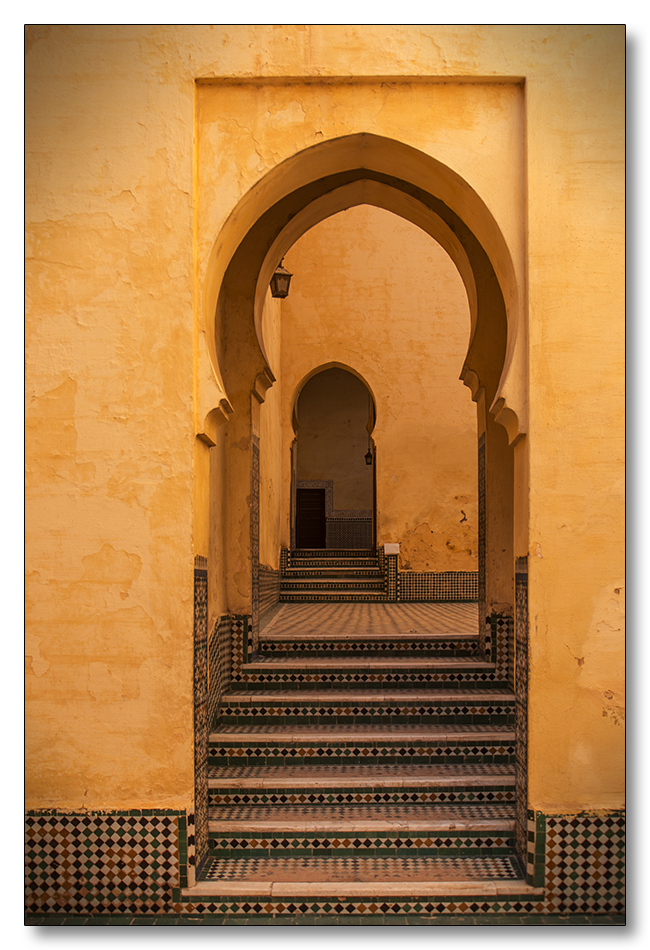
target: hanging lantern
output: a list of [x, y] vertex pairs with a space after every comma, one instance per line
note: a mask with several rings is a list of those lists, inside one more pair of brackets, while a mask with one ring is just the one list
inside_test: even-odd
[[274, 298], [286, 298], [288, 295], [291, 278], [293, 275], [283, 267], [282, 260], [274, 272], [270, 282], [271, 293]]
[[373, 460], [373, 456], [371, 451], [369, 447], [368, 451], [365, 456], [365, 461], [367, 465], [372, 465]]

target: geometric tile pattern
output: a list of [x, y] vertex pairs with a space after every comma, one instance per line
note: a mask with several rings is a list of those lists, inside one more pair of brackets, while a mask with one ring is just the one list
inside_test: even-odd
[[150, 812], [99, 814], [88, 813], [63, 815], [30, 813], [26, 817], [26, 911], [31, 913], [52, 912], [76, 914], [89, 913], [141, 913], [162, 912], [169, 908], [173, 887], [183, 886], [180, 869], [186, 855], [180, 854], [179, 835], [183, 835], [186, 850], [186, 817], [181, 812]]
[[208, 706], [208, 631], [207, 562], [205, 558], [197, 556], [195, 560], [194, 575], [194, 733], [195, 821], [195, 853], [192, 857], [192, 867], [200, 864], [207, 854], [208, 846], [208, 825], [207, 754], [209, 729]]
[[259, 608], [261, 616], [278, 604], [280, 599], [280, 571], [271, 568], [265, 565], [259, 564]]
[[[303, 642], [306, 650], [313, 641], [339, 641], [343, 650], [352, 654], [374, 648], [374, 644], [385, 639], [410, 638], [414, 650], [416, 642], [426, 646], [428, 637], [435, 635], [444, 643], [459, 635], [476, 639], [478, 634], [478, 611], [476, 605], [467, 603], [407, 604], [366, 604], [362, 603], [340, 604], [282, 604], [264, 628], [264, 640], [292, 640]], [[268, 648], [264, 642], [261, 646], [262, 652]]]
[[520, 874], [510, 858], [504, 857], [478, 857], [468, 860], [449, 857], [424, 857], [417, 860], [409, 856], [375, 858], [364, 855], [356, 857], [340, 857], [335, 861], [325, 861], [316, 857], [284, 857], [280, 859], [246, 858], [212, 859], [206, 869], [206, 880], [266, 879], [271, 874], [276, 881], [291, 880], [304, 869], [328, 872], [328, 878], [334, 881], [355, 881], [363, 874], [363, 879], [371, 881], [386, 872], [400, 875], [407, 880], [411, 877], [416, 889], [418, 880], [490, 879], [503, 880], [516, 879]]
[[355, 687], [365, 686], [372, 687], [387, 686], [391, 684], [407, 684], [414, 687], [430, 684], [453, 686], [492, 685], [506, 685], [504, 678], [497, 675], [493, 666], [485, 670], [479, 662], [475, 668], [467, 666], [452, 667], [448, 669], [427, 671], [414, 664], [411, 668], [388, 670], [359, 670], [354, 671], [319, 669], [315, 667], [307, 670], [298, 666], [278, 670], [269, 666], [269, 670], [241, 668], [241, 672], [235, 672], [235, 662], [233, 658], [232, 683], [253, 689], [274, 686], [286, 689], [298, 689], [304, 684], [316, 685], [320, 688], [336, 688], [343, 685]]
[[530, 812], [529, 817], [530, 838], [529, 845], [534, 855], [534, 876], [537, 882], [543, 882], [546, 888], [545, 913], [621, 914], [625, 912], [625, 816], [623, 812], [613, 812], [602, 815], [550, 816]]
[[339, 517], [334, 519], [326, 518], [326, 545], [328, 549], [368, 549], [372, 547], [373, 539], [373, 527], [372, 518]]
[[481, 618], [485, 617], [487, 612], [486, 597], [486, 441], [485, 432], [478, 438], [478, 592], [479, 614]]
[[366, 702], [360, 697], [356, 705], [340, 702], [320, 704], [309, 703], [301, 696], [298, 702], [287, 705], [276, 702], [266, 693], [261, 693], [258, 699], [248, 699], [238, 702], [232, 693], [227, 695], [220, 709], [221, 722], [225, 724], [243, 724], [252, 720], [258, 723], [301, 722], [315, 723], [329, 719], [338, 722], [376, 722], [378, 717], [390, 722], [406, 721], [432, 724], [442, 722], [455, 724], [472, 723], [515, 724], [515, 703], [507, 697], [483, 695], [477, 701], [467, 694], [459, 701], [447, 700], [444, 704], [434, 697], [420, 696], [414, 701], [404, 697], [391, 703], [369, 697]]
[[495, 679], [505, 682], [512, 688], [512, 673], [511, 668], [514, 658], [511, 646], [514, 625], [514, 621], [511, 616], [503, 614], [494, 614], [486, 618], [485, 644], [486, 654], [495, 665]]
[[540, 851], [535, 857], [535, 848], [531, 846], [531, 835], [534, 840], [538, 835], [534, 826], [535, 820], [528, 811], [527, 752], [528, 717], [528, 667], [529, 645], [528, 596], [528, 557], [517, 557], [515, 565], [515, 612], [516, 664], [515, 679], [517, 760], [516, 773], [517, 806], [516, 813], [516, 830], [517, 852], [522, 857], [526, 854], [527, 872], [527, 881], [539, 879], [543, 872], [539, 869]]
[[251, 438], [251, 490], [250, 513], [250, 539], [252, 596], [251, 601], [252, 607], [251, 612], [252, 616], [251, 629], [253, 644], [253, 653], [257, 648], [257, 641], [259, 634], [260, 602], [260, 564], [259, 553], [260, 531], [260, 446], [259, 437], [253, 434]]
[[354, 761], [374, 761], [382, 763], [490, 763], [495, 761], [514, 762], [515, 748], [513, 739], [501, 741], [497, 739], [483, 743], [476, 741], [414, 741], [407, 744], [396, 742], [353, 742], [347, 743], [334, 740], [330, 743], [306, 742], [285, 743], [268, 741], [259, 745], [254, 742], [246, 744], [234, 739], [228, 742], [226, 736], [213, 734], [209, 747], [209, 762], [211, 766], [222, 765], [264, 763], [271, 765], [314, 762], [344, 763]]
[[431, 572], [399, 572], [398, 579], [398, 600], [403, 602], [412, 601], [440, 601], [444, 602], [465, 601], [478, 601], [478, 572], [466, 572], [450, 571], [437, 573]]
[[419, 832], [364, 832], [358, 829], [352, 832], [302, 833], [293, 836], [282, 832], [210, 834], [210, 852], [213, 857], [235, 858], [239, 855], [276, 857], [290, 855], [298, 850], [301, 856], [307, 857], [319, 854], [343, 855], [366, 854], [390, 856], [395, 853], [412, 853], [418, 855], [450, 855], [462, 853], [466, 857], [493, 855], [510, 855], [514, 844], [512, 834], [504, 836], [503, 831], [478, 833], [469, 831]]
[[231, 658], [231, 616], [223, 616], [216, 621], [209, 637], [208, 650], [208, 728], [211, 729], [221, 702], [222, 695], [230, 688]]

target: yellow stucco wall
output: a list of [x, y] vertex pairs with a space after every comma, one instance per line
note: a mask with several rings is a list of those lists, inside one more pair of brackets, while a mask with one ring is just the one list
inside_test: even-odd
[[[27, 162], [27, 807], [181, 807], [192, 800], [192, 558], [205, 545], [205, 491], [193, 483], [194, 434], [205, 425], [198, 406], [217, 406], [222, 394], [202, 347], [210, 255], [222, 226], [245, 193], [284, 158], [327, 138], [360, 131], [392, 137], [435, 157], [458, 173], [487, 204], [510, 250], [528, 330], [511, 385], [525, 392], [525, 356], [529, 357], [528, 445], [531, 653], [529, 727], [530, 803], [545, 812], [620, 807], [623, 799], [622, 674], [622, 390], [624, 27], [524, 26], [227, 26], [50, 26], [28, 28], [26, 72]], [[310, 83], [255, 85], [281, 77], [308, 78]], [[217, 491], [221, 469], [215, 465], [211, 483]]]

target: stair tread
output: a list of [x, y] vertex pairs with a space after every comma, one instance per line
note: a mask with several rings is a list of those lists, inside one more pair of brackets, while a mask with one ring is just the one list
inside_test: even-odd
[[415, 667], [421, 670], [443, 669], [458, 667], [469, 669], [489, 670], [494, 668], [494, 664], [487, 661], [470, 657], [434, 657], [416, 653], [411, 656], [374, 656], [362, 655], [329, 657], [317, 656], [297, 656], [293, 657], [259, 656], [253, 661], [245, 665], [244, 670], [252, 671], [273, 669], [327, 669], [360, 670], [373, 669], [409, 669]]
[[288, 805], [225, 805], [211, 806], [209, 810], [209, 826], [212, 833], [262, 834], [266, 836], [273, 833], [327, 832], [336, 836], [343, 834], [357, 836], [372, 832], [386, 831], [400, 833], [415, 832], [441, 834], [452, 831], [511, 833], [515, 825], [514, 803], [462, 804], [443, 805], [439, 803], [354, 805], [300, 803]]
[[[413, 641], [434, 642], [451, 640], [478, 641], [477, 632], [423, 631], [387, 632], [381, 633], [363, 632], [363, 641], [381, 643], [387, 640], [391, 640], [407, 642]], [[351, 630], [335, 630], [331, 629], [326, 632], [312, 632], [300, 631], [263, 633], [260, 637], [260, 643], [269, 642], [291, 642], [302, 641], [309, 643], [322, 641], [355, 642], [359, 641], [359, 634]]]
[[295, 787], [297, 784], [324, 787], [337, 783], [342, 787], [400, 787], [415, 784], [457, 786], [461, 784], [499, 784], [510, 785], [515, 781], [514, 765], [509, 763], [431, 764], [369, 764], [361, 763], [332, 765], [316, 763], [307, 765], [264, 766], [253, 765], [212, 766], [207, 770], [210, 787], [260, 786], [265, 787]]
[[317, 690], [301, 689], [252, 691], [248, 690], [233, 690], [222, 694], [221, 706], [235, 703], [257, 705], [266, 704], [270, 702], [287, 703], [293, 706], [312, 704], [360, 705], [365, 706], [376, 703], [398, 703], [402, 704], [439, 703], [453, 702], [454, 704], [473, 705], [515, 703], [515, 696], [513, 692], [505, 690], [465, 690], [409, 689], [359, 690]]
[[441, 725], [389, 723], [369, 724], [324, 724], [256, 725], [252, 724], [240, 725], [222, 724], [211, 732], [209, 738], [210, 744], [231, 740], [241, 742], [266, 740], [271, 741], [348, 741], [404, 741], [415, 742], [421, 740], [442, 741], [446, 739], [456, 740], [469, 739], [484, 742], [492, 736], [499, 740], [514, 740], [514, 726], [483, 724], [459, 725], [452, 724]]
[[316, 856], [269, 858], [209, 858], [202, 873], [203, 880], [193, 887], [183, 890], [183, 896], [235, 893], [251, 896], [260, 893], [272, 895], [323, 895], [334, 899], [355, 896], [402, 895], [413, 898], [420, 895], [435, 893], [467, 894], [544, 893], [526, 885], [514, 859], [508, 856], [442, 857], [417, 855], [405, 857], [347, 856]]

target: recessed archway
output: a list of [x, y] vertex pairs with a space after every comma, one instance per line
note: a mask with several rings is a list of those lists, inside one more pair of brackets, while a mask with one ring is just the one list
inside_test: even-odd
[[[304, 232], [332, 214], [363, 203], [390, 211], [417, 225], [438, 241], [452, 258], [465, 285], [471, 318], [470, 340], [461, 373], [477, 405], [479, 474], [479, 628], [482, 646], [496, 648], [503, 668], [513, 677], [515, 467], [513, 445], [521, 445], [525, 422], [525, 377], [522, 372], [521, 288], [505, 241], [485, 202], [453, 170], [401, 143], [364, 133], [326, 142], [301, 152], [279, 165], [244, 197], [222, 230], [212, 252], [205, 298], [207, 349], [222, 396], [221, 405], [200, 407], [207, 428], [218, 410], [228, 417], [219, 504], [226, 509], [224, 537], [213, 558], [224, 566], [228, 611], [251, 618], [250, 650], [256, 651], [259, 614], [259, 510], [260, 410], [277, 372], [268, 352], [263, 316], [270, 277], [282, 256]], [[525, 466], [518, 467], [518, 478], [525, 479]], [[523, 482], [518, 495], [525, 497]]]
[[329, 364], [312, 371], [300, 384], [293, 401], [292, 422], [295, 437], [291, 450], [291, 526], [292, 548], [302, 549], [375, 550], [375, 449], [371, 436], [376, 417], [375, 402], [369, 387], [359, 374], [339, 364]]

